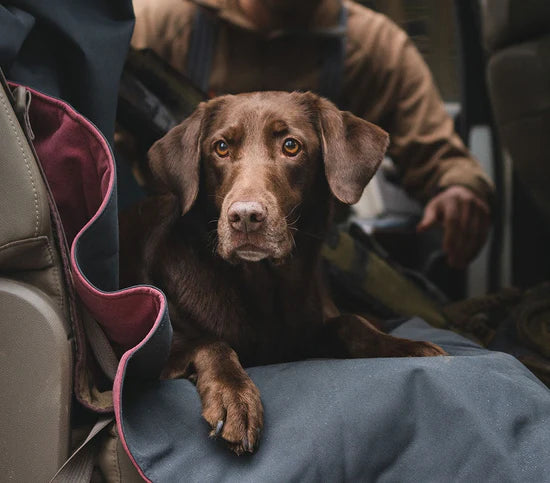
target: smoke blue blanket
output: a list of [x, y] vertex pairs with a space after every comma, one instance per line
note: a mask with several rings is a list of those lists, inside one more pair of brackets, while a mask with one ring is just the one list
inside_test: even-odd
[[127, 384], [125, 389], [124, 426], [127, 442], [134, 457], [152, 481], [307, 482], [373, 481], [388, 482], [550, 482], [550, 391], [514, 358], [505, 354], [487, 351], [453, 333], [432, 328], [419, 319], [412, 319], [394, 331], [394, 335], [433, 341], [444, 347], [452, 356], [440, 358], [337, 360], [316, 360], [253, 368], [248, 371], [261, 392], [265, 410], [265, 428], [259, 450], [254, 455], [237, 457], [226, 449], [222, 443], [208, 438], [208, 427], [201, 417], [200, 404], [194, 385], [184, 379], [148, 384]]

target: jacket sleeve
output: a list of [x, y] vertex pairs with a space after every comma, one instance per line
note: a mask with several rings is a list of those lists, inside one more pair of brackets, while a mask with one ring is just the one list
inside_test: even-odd
[[391, 142], [388, 152], [402, 174], [402, 182], [406, 190], [418, 199], [425, 202], [440, 191], [452, 185], [463, 185], [491, 204], [493, 195], [493, 185], [477, 161], [471, 155], [454, 130], [453, 121], [447, 113], [428, 68], [422, 57], [406, 34], [390, 20], [380, 14], [374, 14], [368, 26], [351, 25], [350, 28], [361, 28], [365, 34], [355, 48], [363, 52], [364, 66], [357, 72], [371, 78], [368, 82], [368, 93], [374, 101], [368, 101], [363, 112], [367, 119], [377, 122], [390, 133]]

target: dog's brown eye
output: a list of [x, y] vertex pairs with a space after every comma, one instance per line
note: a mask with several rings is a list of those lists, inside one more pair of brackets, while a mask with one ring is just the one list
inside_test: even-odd
[[225, 141], [221, 140], [215, 143], [215, 150], [217, 154], [221, 157], [226, 157], [229, 153], [229, 147], [228, 145]]
[[292, 138], [288, 138], [284, 141], [282, 149], [284, 153], [289, 156], [294, 156], [300, 151], [301, 147], [300, 143], [296, 140]]

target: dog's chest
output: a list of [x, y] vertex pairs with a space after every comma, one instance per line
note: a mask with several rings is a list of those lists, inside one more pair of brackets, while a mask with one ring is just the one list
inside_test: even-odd
[[235, 266], [221, 260], [189, 250], [173, 250], [171, 260], [163, 265], [164, 269], [161, 286], [182, 317], [173, 316], [172, 321], [176, 330], [185, 331], [188, 324], [227, 342], [237, 352], [244, 365], [276, 362], [304, 358], [308, 353], [308, 341], [312, 339], [311, 335], [323, 322], [322, 305], [313, 267], [295, 266], [293, 271], [271, 266], [267, 261]]
[[[205, 270], [204, 265], [193, 286], [193, 303], [189, 303], [189, 292], [179, 300], [193, 313], [194, 320], [206, 331], [225, 341], [237, 351], [242, 363], [246, 365], [272, 363], [303, 358], [309, 353], [308, 343], [323, 321], [321, 305], [312, 276], [305, 280], [301, 277], [283, 276], [266, 264], [255, 264], [251, 267], [229, 267], [225, 264]], [[199, 279], [209, 280], [208, 285], [202, 284]]]
[[238, 306], [244, 309], [240, 315], [241, 319], [233, 322], [240, 327], [239, 341], [236, 348], [244, 363], [258, 364], [298, 359], [306, 356], [309, 351], [308, 343], [323, 321], [321, 305], [314, 280], [300, 277], [284, 276], [266, 266], [264, 271], [261, 267], [254, 267], [253, 271], [241, 275], [239, 285], [235, 287], [234, 297], [239, 299]]

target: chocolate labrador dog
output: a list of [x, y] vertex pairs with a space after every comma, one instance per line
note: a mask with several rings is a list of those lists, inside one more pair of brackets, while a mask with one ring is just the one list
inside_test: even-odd
[[186, 377], [195, 382], [202, 402], [203, 416], [212, 428], [212, 435], [222, 437], [237, 454], [255, 450], [264, 419], [260, 393], [242, 367], [316, 357], [361, 357], [438, 356], [445, 352], [431, 343], [399, 339], [383, 333], [357, 315], [341, 315], [331, 300], [323, 280], [320, 253], [335, 200], [348, 204], [356, 203], [382, 159], [388, 143], [388, 134], [378, 127], [336, 107], [328, 101], [311, 93], [263, 92], [220, 97], [201, 104], [191, 116], [153, 145], [149, 152], [150, 167], [162, 194], [148, 199], [121, 218], [121, 280], [124, 285], [147, 283], [160, 287], [166, 295], [174, 331], [173, 343], [164, 377]]

